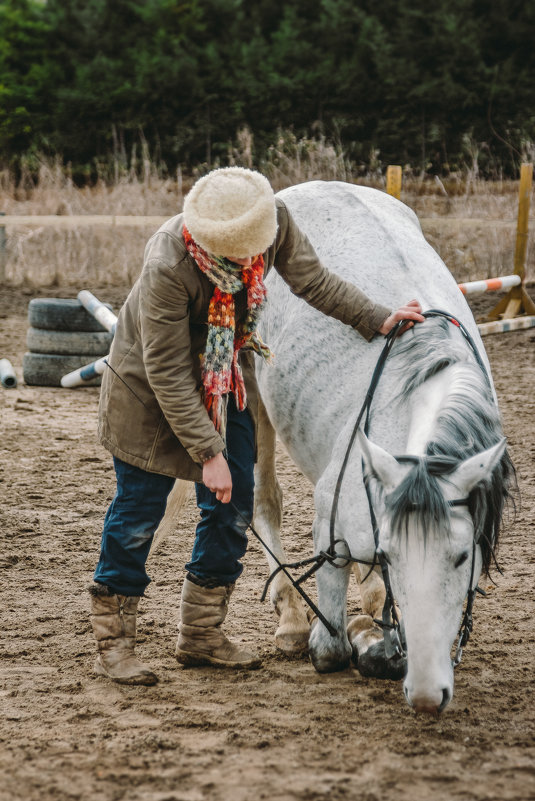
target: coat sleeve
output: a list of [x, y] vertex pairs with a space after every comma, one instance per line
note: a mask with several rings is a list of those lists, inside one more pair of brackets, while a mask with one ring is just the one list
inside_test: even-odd
[[367, 340], [371, 340], [391, 312], [390, 308], [374, 303], [362, 290], [328, 270], [323, 266], [309, 240], [296, 224], [285, 204], [279, 203], [278, 220], [279, 224], [278, 243], [274, 265], [281, 276], [288, 284], [292, 292], [320, 311], [353, 327]]
[[174, 433], [196, 463], [202, 463], [225, 449], [225, 444], [209, 417], [197, 388], [193, 370], [189, 322], [189, 298], [187, 290], [177, 274], [177, 270], [159, 259], [149, 259], [145, 264], [141, 277], [139, 319], [144, 363], [149, 383], [164, 415]]

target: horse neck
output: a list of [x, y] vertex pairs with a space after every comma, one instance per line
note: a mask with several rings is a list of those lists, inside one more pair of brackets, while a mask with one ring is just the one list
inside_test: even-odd
[[410, 420], [407, 441], [407, 453], [418, 455], [425, 454], [427, 444], [434, 439], [438, 417], [441, 411], [451, 398], [454, 393], [461, 391], [466, 384], [467, 372], [467, 363], [454, 363], [428, 379], [413, 392], [410, 399]]

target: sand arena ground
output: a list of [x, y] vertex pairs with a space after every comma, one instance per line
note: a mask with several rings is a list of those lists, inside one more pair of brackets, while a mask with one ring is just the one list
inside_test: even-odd
[[[68, 390], [24, 386], [0, 392], [1, 435], [0, 490], [1, 581], [0, 676], [0, 801], [62, 801], [97, 798], [101, 801], [237, 801], [302, 799], [308, 801], [496, 800], [527, 801], [535, 797], [533, 602], [535, 594], [535, 464], [535, 333], [526, 331], [485, 338], [522, 496], [516, 517], [506, 523], [499, 557], [505, 575], [495, 575], [497, 587], [486, 581], [487, 599], [477, 598], [474, 633], [456, 676], [455, 700], [440, 718], [415, 717], [404, 702], [400, 684], [367, 680], [351, 669], [335, 675], [317, 675], [307, 659], [287, 660], [274, 647], [275, 617], [268, 604], [259, 603], [267, 566], [254, 541], [246, 558], [246, 570], [234, 596], [227, 629], [232, 636], [263, 655], [264, 668], [251, 674], [179, 668], [173, 657], [179, 593], [195, 520], [195, 508], [189, 507], [181, 527], [152, 559], [149, 570], [153, 578], [139, 620], [139, 651], [162, 678], [154, 688], [121, 687], [92, 676], [94, 650], [88, 617], [87, 587], [96, 560], [103, 516], [115, 488], [110, 456], [96, 441], [98, 389]], [[309, 532], [313, 516], [311, 487], [280, 450], [279, 468], [285, 495], [284, 536], [290, 555], [296, 558], [310, 554]], [[0, 355], [11, 359], [20, 375], [26, 337], [28, 300], [39, 293], [4, 288], [0, 308]], [[93, 288], [97, 296], [119, 308], [126, 291]], [[55, 288], [45, 294], [66, 297], [76, 293]], [[358, 596], [352, 589], [350, 603], [355, 610]]]

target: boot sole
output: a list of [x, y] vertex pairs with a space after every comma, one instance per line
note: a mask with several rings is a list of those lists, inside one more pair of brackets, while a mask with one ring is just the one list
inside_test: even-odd
[[137, 677], [131, 677], [127, 678], [115, 677], [106, 671], [102, 664], [97, 660], [94, 666], [94, 673], [100, 677], [107, 678], [113, 682], [125, 685], [131, 685], [152, 686], [160, 681], [156, 675], [151, 673], [141, 674]]
[[257, 669], [261, 666], [262, 662], [261, 658], [253, 659], [247, 662], [232, 662], [223, 660], [200, 653], [188, 652], [181, 650], [177, 650], [175, 654], [177, 661], [185, 667], [190, 667], [211, 666], [221, 668], [249, 670], [253, 670]]

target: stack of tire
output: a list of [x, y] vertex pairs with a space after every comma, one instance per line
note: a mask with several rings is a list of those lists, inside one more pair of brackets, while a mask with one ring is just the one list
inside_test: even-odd
[[[109, 353], [113, 337], [85, 308], [78, 299], [50, 298], [34, 298], [29, 302], [28, 313], [27, 351], [23, 358], [23, 378], [27, 385], [60, 386], [61, 379], [65, 374], [82, 367]], [[99, 376], [86, 383], [87, 386], [97, 386], [102, 382]], [[109, 304], [104, 304], [110, 309]]]

